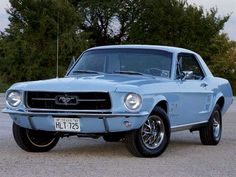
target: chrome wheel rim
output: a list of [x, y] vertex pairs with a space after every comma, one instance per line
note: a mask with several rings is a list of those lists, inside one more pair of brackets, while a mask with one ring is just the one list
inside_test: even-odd
[[213, 134], [215, 138], [219, 138], [221, 131], [220, 121], [220, 117], [219, 112], [216, 112], [213, 119]]
[[141, 133], [142, 141], [145, 146], [150, 149], [154, 149], [158, 147], [159, 147], [162, 142], [164, 138], [165, 132], [165, 128], [164, 124], [162, 120], [159, 116], [153, 115], [154, 116], [150, 116], [146, 122], [143, 125], [141, 129]]
[[44, 148], [42, 147], [46, 147], [53, 143], [55, 139], [55, 135], [51, 133], [41, 131], [39, 132], [40, 131], [31, 130], [27, 129], [26, 131], [26, 135], [31, 144], [37, 147]]

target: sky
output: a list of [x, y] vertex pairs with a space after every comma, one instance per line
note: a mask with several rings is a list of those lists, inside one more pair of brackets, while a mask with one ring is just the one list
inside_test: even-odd
[[225, 16], [231, 14], [230, 19], [225, 23], [224, 32], [228, 33], [229, 38], [232, 40], [236, 41], [236, 0], [187, 0], [188, 3], [192, 4], [196, 4], [197, 6], [201, 6], [205, 9], [209, 9], [208, 10], [213, 7], [217, 7], [219, 16]]
[[10, 4], [8, 0], [0, 0], [0, 31], [4, 31], [5, 30], [3, 29], [7, 27], [9, 23], [8, 18], [8, 16], [5, 9], [10, 7]]
[[[218, 9], [218, 15], [220, 16], [224, 16], [230, 14], [231, 14], [231, 16], [228, 22], [226, 22], [223, 32], [229, 33], [228, 34], [229, 38], [236, 41], [236, 0], [188, 0], [186, 1], [190, 4], [194, 4], [198, 6], [202, 6], [203, 8], [208, 10], [213, 7], [217, 7]], [[8, 26], [9, 22], [8, 20], [8, 16], [6, 12], [6, 9], [10, 7], [10, 5], [9, 0], [0, 0], [0, 31], [4, 31], [4, 29]]]

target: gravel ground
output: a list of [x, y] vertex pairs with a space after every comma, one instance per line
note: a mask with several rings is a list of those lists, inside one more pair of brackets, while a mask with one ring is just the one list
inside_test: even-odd
[[[7, 114], [0, 113], [0, 177], [13, 177], [17, 176], [36, 177], [42, 176], [53, 177], [58, 176], [62, 177], [66, 176], [97, 177], [154, 177], [162, 176], [163, 177], [184, 177], [182, 176], [195, 177], [201, 176], [203, 177], [212, 176], [217, 177], [236, 176], [236, 99], [224, 117], [223, 126], [223, 133], [221, 141], [218, 146], [205, 146], [201, 145], [198, 132], [190, 133], [188, 131], [173, 133], [171, 137], [171, 141], [165, 153], [157, 158], [138, 158], [134, 157], [128, 152], [123, 143], [105, 143], [101, 138], [97, 140], [93, 139], [72, 137], [61, 139], [57, 146], [51, 152], [41, 153], [27, 153], [20, 149], [16, 144], [12, 136], [11, 127], [12, 122]], [[4, 105], [3, 97], [0, 94], [0, 110]]]

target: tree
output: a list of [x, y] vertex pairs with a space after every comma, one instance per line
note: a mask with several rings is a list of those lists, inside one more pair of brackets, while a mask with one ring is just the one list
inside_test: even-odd
[[200, 53], [206, 61], [211, 61], [211, 55], [218, 51], [211, 51], [211, 47], [209, 44], [213, 43], [216, 38], [220, 33], [223, 28], [225, 23], [228, 20], [229, 16], [221, 17], [217, 17], [217, 9], [213, 8], [208, 11], [204, 12], [203, 8], [187, 4], [187, 1], [167, 0], [144, 0], [142, 3], [142, 8], [140, 18], [139, 17], [135, 23], [133, 23], [128, 37], [127, 43], [132, 43], [168, 45], [181, 47], [188, 48]]
[[117, 5], [116, 7], [117, 2], [116, 1], [104, 0], [92, 1], [94, 0], [81, 0], [77, 5], [78, 10], [82, 15], [83, 19], [83, 23], [82, 24], [81, 29], [89, 33], [90, 35], [90, 40], [94, 41], [95, 45], [102, 45], [111, 44], [113, 43], [112, 38], [113, 29], [112, 28], [112, 24], [116, 10]]
[[[56, 49], [57, 33], [60, 39], [59, 68], [60, 75], [65, 74], [65, 68], [73, 56], [78, 56], [82, 51], [88, 47], [88, 43], [86, 40], [86, 34], [78, 30], [81, 22], [81, 16], [68, 0], [33, 0], [35, 1], [27, 0], [10, 0], [11, 8], [7, 11], [9, 14], [10, 26], [1, 37], [5, 45], [5, 50], [4, 57], [1, 61], [1, 67], [0, 65], [2, 79], [8, 83], [12, 83], [18, 81], [33, 80], [53, 77], [56, 76]], [[59, 25], [59, 32], [57, 28]]]
[[[217, 9], [213, 8], [209, 10], [205, 10], [201, 7], [193, 5], [189, 5], [186, 0], [122, 0], [118, 1], [112, 0], [31, 0], [10, 0], [11, 7], [8, 11], [10, 18], [10, 26], [5, 32], [0, 34], [0, 81], [7, 83], [11, 83], [19, 81], [43, 79], [52, 77], [56, 75], [56, 48], [57, 34], [59, 34], [60, 44], [59, 65], [60, 77], [65, 73], [66, 67], [73, 56], [78, 56], [84, 49], [94, 46], [113, 44], [152, 44], [176, 46], [190, 49], [199, 53], [210, 66], [216, 75], [221, 75], [224, 70], [225, 77], [234, 80], [234, 72], [234, 57], [235, 49], [225, 34], [220, 33], [229, 18], [229, 15], [221, 17], [217, 15]], [[219, 68], [224, 65], [227, 69]]]
[[119, 44], [127, 40], [132, 24], [135, 23], [141, 14], [142, 2], [144, 0], [119, 0], [121, 1], [100, 0], [96, 1], [92, 0], [83, 0], [73, 4], [77, 6], [78, 10], [82, 15], [83, 19], [83, 24], [80, 28], [90, 34], [89, 39], [94, 42], [93, 45], [97, 46], [102, 45], [115, 44]]
[[[236, 93], [236, 42], [228, 41], [226, 41], [222, 34], [216, 41], [219, 43], [218, 45], [217, 43], [216, 46], [221, 46], [219, 44], [222, 46], [223, 46], [222, 49], [224, 49], [224, 44], [225, 45], [230, 46], [229, 48], [230, 49], [226, 51], [222, 50], [221, 53], [217, 53], [212, 57], [214, 57], [212, 61], [209, 65], [210, 68], [214, 75], [217, 76], [225, 78], [229, 80], [233, 89], [235, 95]], [[214, 46], [214, 44], [211, 45]]]

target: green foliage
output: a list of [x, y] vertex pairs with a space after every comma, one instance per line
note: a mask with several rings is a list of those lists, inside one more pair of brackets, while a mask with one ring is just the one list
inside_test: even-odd
[[113, 40], [112, 36], [113, 32], [113, 28], [112, 24], [116, 13], [119, 2], [115, 1], [105, 0], [100, 0], [96, 1], [92, 0], [80, 0], [77, 5], [78, 11], [82, 14], [83, 22], [81, 29], [86, 31], [89, 32], [90, 36], [89, 35], [90, 40], [94, 41], [94, 45], [100, 45], [113, 44]]
[[[209, 65], [210, 68], [214, 75], [217, 76], [225, 78], [229, 80], [233, 89], [234, 93], [235, 96], [236, 94], [236, 42], [232, 42], [225, 40], [225, 38], [221, 36], [220, 37], [222, 38], [219, 38], [216, 40], [219, 44], [217, 45], [218, 47], [221, 43], [223, 49], [224, 47], [224, 45], [230, 46], [228, 51], [223, 51], [219, 54], [216, 53], [213, 57], [215, 57]], [[212, 45], [213, 47], [213, 44]]]
[[143, 7], [142, 8], [141, 15], [133, 25], [129, 34], [129, 40], [126, 42], [133, 43], [137, 43], [156, 44], [176, 46], [187, 48], [195, 51], [200, 53], [206, 60], [210, 60], [212, 52], [209, 47], [209, 42], [213, 42], [215, 38], [224, 27], [224, 23], [228, 20], [228, 16], [221, 18], [216, 16], [217, 14], [217, 9], [212, 9], [205, 14], [203, 9], [199, 7], [188, 5], [186, 1], [166, 0], [146, 0], [139, 5]]
[[34, 80], [47, 78], [56, 76], [56, 52], [57, 30], [59, 24], [59, 33], [60, 45], [59, 62], [60, 75], [64, 74], [67, 65], [73, 56], [78, 56], [80, 52], [87, 48], [88, 44], [86, 40], [86, 34], [82, 33], [78, 33], [78, 27], [81, 21], [81, 17], [74, 7], [66, 0], [10, 0], [11, 7], [8, 11], [9, 14], [10, 26], [2, 36], [2, 40], [4, 41], [4, 57], [2, 58], [0, 67], [2, 75], [2, 80], [8, 83], [12, 83], [17, 81]]
[[213, 71], [214, 75], [224, 77], [230, 80], [234, 88], [236, 88], [235, 48], [235, 43], [231, 42], [221, 31], [228, 20], [230, 16], [225, 16], [221, 17], [217, 15], [217, 9], [213, 8], [207, 11], [200, 7], [193, 5], [189, 5], [186, 0], [122, 0], [118, 1], [112, 0], [24, 0], [10, 0], [11, 6], [8, 10], [10, 23], [9, 27], [5, 32], [0, 34], [0, 88], [5, 82], [4, 87], [9, 84], [20, 81], [44, 79], [56, 76], [56, 47], [58, 26], [59, 24], [59, 72], [61, 77], [65, 72], [68, 64], [73, 56], [78, 57], [83, 50], [89, 47], [94, 46], [112, 44], [152, 44], [176, 46], [190, 49], [196, 51], [202, 56]]

